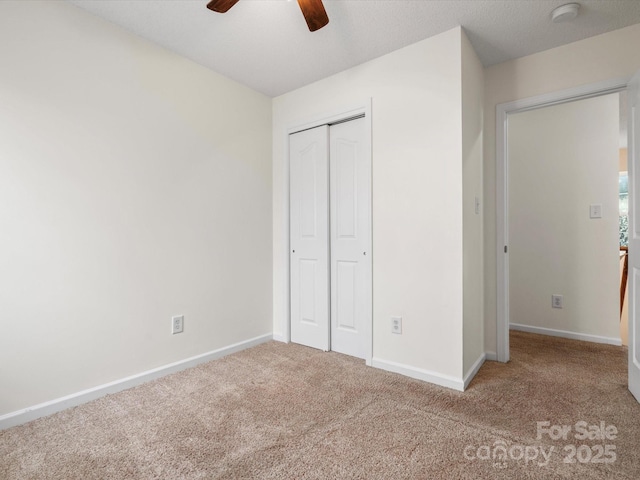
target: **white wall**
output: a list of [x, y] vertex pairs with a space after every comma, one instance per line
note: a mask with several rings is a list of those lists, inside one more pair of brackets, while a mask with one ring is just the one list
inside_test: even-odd
[[[456, 28], [274, 99], [273, 106], [273, 133], [274, 336], [284, 336], [287, 321], [288, 217], [288, 186], [286, 135], [287, 128], [329, 113], [340, 111], [368, 98], [372, 98], [373, 140], [373, 348], [374, 360], [394, 363], [418, 371], [453, 377], [459, 380], [462, 376], [462, 180], [461, 28]], [[391, 316], [403, 316], [403, 335], [391, 334]]]
[[[0, 302], [3, 318], [0, 348], [0, 415], [271, 332], [271, 99], [149, 43], [68, 4], [57, 2], [0, 2], [0, 139]], [[170, 336], [170, 316], [185, 314], [185, 331], [182, 335]]]
[[[516, 114], [509, 117], [509, 176], [510, 320], [512, 324], [591, 335], [619, 340], [619, 237], [618, 232], [619, 94], [612, 94]], [[589, 204], [602, 204], [602, 219], [589, 219]], [[563, 309], [556, 309], [551, 307], [551, 294], [563, 294]]]
[[[482, 187], [483, 101], [484, 97], [483, 68], [469, 40], [463, 32], [462, 39], [462, 149], [463, 181], [463, 372], [465, 376], [484, 352], [483, 297], [483, 252]], [[476, 198], [480, 204], [476, 213]]]
[[485, 347], [488, 352], [496, 352], [496, 182], [495, 113], [497, 104], [503, 103], [583, 85], [630, 75], [640, 68], [640, 51], [637, 47], [640, 42], [640, 24], [629, 27], [490, 67], [485, 70], [484, 163], [484, 223]]

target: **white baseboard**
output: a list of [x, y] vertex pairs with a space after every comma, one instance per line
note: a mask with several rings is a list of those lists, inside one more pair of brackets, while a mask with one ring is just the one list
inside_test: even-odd
[[497, 361], [497, 353], [495, 352], [485, 352], [485, 360], [488, 361]]
[[463, 388], [465, 391], [471, 381], [475, 376], [481, 367], [484, 363], [487, 355], [483, 353], [476, 361], [468, 371], [465, 375], [463, 381]]
[[377, 368], [392, 372], [401, 374], [409, 377], [453, 389], [459, 391], [464, 391], [464, 383], [463, 379], [438, 373], [386, 360], [379, 359], [374, 357], [371, 362], [371, 366]]
[[620, 338], [610, 337], [606, 337], [554, 329], [510, 323], [509, 328], [513, 330], [544, 335], [559, 337], [590, 342], [614, 345], [617, 346], [621, 346], [622, 342]]
[[150, 370], [131, 376], [56, 399], [0, 416], [0, 431], [15, 426], [94, 400], [103, 396], [125, 390], [141, 384], [185, 369], [190, 368], [257, 345], [272, 340], [273, 336], [270, 333], [199, 355]]
[[284, 343], [288, 343], [290, 342], [286, 339], [284, 334], [276, 333], [274, 333], [273, 336], [273, 340], [276, 341]]

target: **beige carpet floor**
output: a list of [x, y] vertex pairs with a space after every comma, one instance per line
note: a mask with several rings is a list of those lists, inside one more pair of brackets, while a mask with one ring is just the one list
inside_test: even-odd
[[[271, 342], [0, 433], [0, 479], [9, 479], [391, 479], [640, 479], [640, 407], [626, 388], [626, 349], [513, 332], [510, 364], [487, 362], [464, 394], [364, 366], [363, 362], [340, 354], [319, 352], [305, 347]], [[590, 425], [616, 426], [616, 439], [576, 439], [575, 423], [583, 421]], [[549, 421], [549, 427], [566, 425], [572, 428], [566, 439], [553, 440], [546, 434], [537, 439], [537, 422]], [[506, 458], [486, 458], [498, 444], [506, 446]], [[540, 450], [550, 456], [547, 464]]]

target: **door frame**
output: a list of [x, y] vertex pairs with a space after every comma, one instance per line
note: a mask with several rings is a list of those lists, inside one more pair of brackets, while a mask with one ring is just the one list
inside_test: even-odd
[[[373, 159], [372, 144], [372, 98], [367, 98], [351, 106], [330, 111], [292, 124], [285, 129], [284, 136], [285, 153], [284, 170], [285, 175], [283, 198], [285, 199], [283, 229], [285, 241], [284, 248], [285, 267], [283, 273], [284, 287], [284, 302], [286, 315], [284, 329], [284, 341], [288, 344], [291, 340], [290, 267], [290, 164], [289, 135], [323, 125], [329, 125], [342, 122], [354, 118], [364, 116], [365, 120], [365, 144], [369, 146], [369, 155], [371, 164]], [[373, 252], [372, 243], [373, 226], [372, 207], [373, 185], [371, 185], [370, 196], [368, 203], [370, 223], [370, 232], [368, 250], [371, 254], [369, 258], [371, 263], [371, 287], [369, 291], [371, 296], [366, 303], [368, 308], [367, 316], [371, 320], [366, 323], [364, 332], [366, 343], [365, 359], [366, 365], [371, 366], [373, 354]], [[371, 165], [371, 178], [373, 179], [373, 165]]]
[[632, 77], [628, 76], [575, 87], [559, 91], [496, 105], [496, 232], [497, 316], [496, 335], [497, 333], [496, 356], [497, 361], [505, 363], [509, 361], [509, 255], [508, 251], [509, 241], [508, 168], [509, 164], [508, 153], [508, 121], [509, 115], [560, 104], [620, 92], [626, 90]]

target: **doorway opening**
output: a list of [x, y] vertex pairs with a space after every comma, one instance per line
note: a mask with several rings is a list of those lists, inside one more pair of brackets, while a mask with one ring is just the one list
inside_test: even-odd
[[629, 234], [628, 230], [629, 220], [629, 193], [628, 160], [628, 117], [627, 113], [628, 97], [626, 90], [619, 93], [620, 102], [619, 112], [620, 110], [619, 163], [619, 181], [618, 185], [619, 203], [619, 233], [620, 255], [620, 336], [622, 345], [628, 346], [628, 245]]
[[509, 135], [507, 143], [509, 162], [509, 281], [510, 329], [545, 335], [616, 345], [620, 345], [619, 194], [619, 103], [619, 93], [611, 93], [512, 114], [509, 119]]
[[[509, 361], [509, 328], [619, 345], [619, 290], [618, 145], [618, 93], [627, 90], [628, 79], [621, 79], [500, 105], [497, 110], [497, 259], [498, 289], [497, 360], [503, 362]], [[549, 107], [561, 107], [579, 121], [586, 121], [578, 111], [581, 101], [590, 101], [600, 105], [613, 120], [608, 124], [608, 152], [614, 152], [606, 175], [611, 186], [606, 193], [592, 193], [592, 186], [602, 184], [598, 175], [591, 175], [593, 168], [579, 162], [588, 151], [583, 152], [573, 164], [562, 159], [568, 153], [561, 143], [564, 135], [586, 140], [591, 137], [574, 125], [568, 125], [568, 131], [547, 131], [550, 139], [532, 138], [522, 151], [524, 160], [516, 165], [511, 157], [514, 129], [518, 123], [526, 123], [525, 113], [530, 112], [532, 117], [544, 117]], [[591, 253], [584, 238], [592, 234], [594, 246], [605, 237], [608, 245], [606, 268], [609, 281], [606, 287], [591, 286], [586, 289], [579, 268], [598, 270], [593, 264], [579, 259]], [[575, 319], [588, 314], [582, 302], [587, 290], [589, 298], [607, 296], [608, 326], [598, 332], [595, 319], [581, 331], [576, 328]], [[515, 299], [510, 291], [511, 273], [516, 272], [524, 286]], [[536, 281], [544, 267], [556, 271], [545, 283]], [[537, 256], [524, 255], [516, 249], [538, 252]], [[546, 171], [531, 169], [540, 163], [546, 164]], [[517, 191], [512, 183], [514, 176], [518, 177]], [[585, 123], [584, 129], [599, 127]], [[538, 317], [529, 322], [532, 313]], [[595, 165], [603, 166], [606, 159]], [[555, 125], [558, 130], [566, 125]], [[518, 311], [518, 322], [513, 313]], [[576, 178], [584, 182], [579, 186]], [[570, 278], [577, 271], [577, 277]]]

